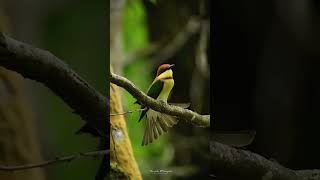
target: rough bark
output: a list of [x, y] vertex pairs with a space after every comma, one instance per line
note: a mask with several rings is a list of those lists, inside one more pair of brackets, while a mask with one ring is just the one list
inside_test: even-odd
[[[110, 139], [110, 164], [117, 164], [118, 166], [123, 172], [128, 179], [142, 179], [141, 175], [134, 157], [130, 140], [128, 134], [127, 128], [124, 116], [120, 115], [121, 116], [114, 116], [110, 117], [111, 130]], [[111, 106], [110, 111], [112, 113], [118, 113], [123, 111], [121, 100], [119, 92], [119, 88], [116, 85], [112, 84], [110, 86], [110, 102]]]
[[[133, 179], [138, 180], [142, 178], [133, 154], [131, 143], [129, 138], [126, 124], [125, 119], [123, 115], [117, 116], [111, 116], [110, 119], [110, 165], [111, 169], [110, 174], [110, 178], [125, 179]], [[122, 16], [123, 8], [125, 4], [125, 0], [111, 0], [110, 3], [110, 57], [111, 65], [115, 70], [117, 72], [121, 72], [123, 59], [124, 58], [122, 48]], [[120, 89], [115, 85], [110, 83], [110, 113], [119, 113], [123, 112], [122, 104], [120, 94]]]

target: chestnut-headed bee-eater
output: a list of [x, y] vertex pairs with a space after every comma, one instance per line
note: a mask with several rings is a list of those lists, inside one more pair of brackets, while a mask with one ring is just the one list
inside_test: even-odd
[[[146, 106], [142, 105], [141, 109], [146, 109], [141, 112], [141, 114], [139, 119], [139, 123], [145, 116], [146, 121], [145, 124], [145, 129], [142, 144], [142, 146], [146, 145], [152, 142], [165, 132], [167, 132], [169, 128], [178, 123], [178, 119], [174, 117], [163, 113], [158, 112], [146, 107]], [[174, 64], [161, 64], [158, 69], [156, 77], [150, 86], [147, 92], [147, 95], [155, 99], [163, 101], [167, 103], [168, 98], [174, 85], [173, 73], [172, 69], [174, 66]]]

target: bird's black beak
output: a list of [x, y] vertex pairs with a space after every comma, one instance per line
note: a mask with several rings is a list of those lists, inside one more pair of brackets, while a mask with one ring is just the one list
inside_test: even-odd
[[175, 65], [176, 64], [171, 64], [169, 67], [169, 69], [172, 69]]

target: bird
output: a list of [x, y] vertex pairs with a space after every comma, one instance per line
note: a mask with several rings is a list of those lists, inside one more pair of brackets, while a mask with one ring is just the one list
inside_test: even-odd
[[[162, 113], [158, 112], [145, 106], [146, 105], [141, 105], [141, 109], [145, 109], [141, 113], [138, 123], [145, 117], [145, 126], [143, 138], [142, 142], [142, 146], [149, 145], [147, 144], [151, 143], [161, 135], [166, 132], [167, 132], [169, 128], [178, 123], [178, 118]], [[147, 91], [147, 95], [153, 98], [167, 103], [169, 96], [174, 86], [173, 72], [172, 68], [176, 65], [172, 64], [163, 64], [158, 67], [156, 76], [154, 80], [149, 87]], [[139, 104], [139, 102], [135, 102]]]

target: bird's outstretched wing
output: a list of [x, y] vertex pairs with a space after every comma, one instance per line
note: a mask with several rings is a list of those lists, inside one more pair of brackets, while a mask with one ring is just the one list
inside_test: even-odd
[[178, 119], [169, 115], [163, 114], [160, 113], [152, 110], [147, 114], [148, 118], [146, 118], [146, 123], [143, 140], [142, 142], [142, 146], [146, 145], [153, 142], [153, 140], [157, 139], [159, 136], [168, 131], [169, 128], [178, 123]]
[[[155, 80], [150, 86], [148, 90], [147, 95], [155, 99], [158, 97], [162, 89], [164, 84], [163, 82], [159, 80]], [[140, 122], [143, 117], [144, 117], [146, 113], [149, 109], [150, 108], [146, 108], [146, 110], [142, 111], [138, 122]], [[143, 105], [142, 104], [141, 109], [143, 109], [147, 106]]]

